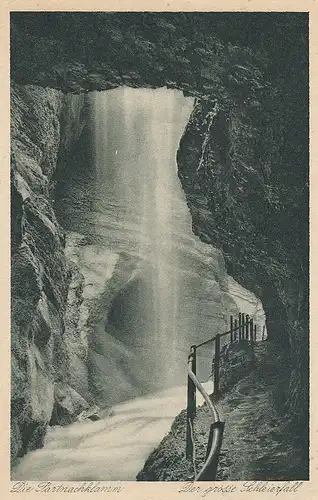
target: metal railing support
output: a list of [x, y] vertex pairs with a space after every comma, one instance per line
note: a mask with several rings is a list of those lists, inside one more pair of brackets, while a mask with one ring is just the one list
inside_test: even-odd
[[210, 429], [205, 463], [203, 467], [200, 471], [195, 478], [195, 481], [213, 481], [216, 479], [216, 475], [222, 441], [223, 437], [224, 427], [224, 422], [219, 421], [211, 424]]
[[250, 331], [250, 341], [253, 345], [254, 341], [254, 333], [253, 318], [252, 320], [251, 318], [249, 327]]
[[218, 395], [220, 391], [220, 376], [219, 372], [220, 366], [220, 334], [215, 335], [215, 345], [214, 366], [214, 387], [213, 394]]
[[230, 319], [230, 342], [232, 343], [234, 340], [233, 323], [233, 317], [231, 314]]
[[245, 321], [245, 339], [248, 340], [249, 336], [249, 316], [250, 315], [246, 314]]
[[262, 341], [266, 340], [265, 339], [265, 325], [263, 325], [262, 336]]
[[[187, 397], [187, 417], [186, 440], [186, 458], [191, 459], [193, 454], [193, 450], [192, 431], [193, 420], [196, 414], [196, 387], [193, 381], [188, 374]], [[190, 351], [188, 359], [188, 363], [190, 364], [191, 370], [196, 375], [196, 345], [192, 345]]]
[[242, 313], [241, 316], [241, 335], [240, 340], [243, 340], [245, 337], [245, 313]]
[[234, 324], [234, 328], [235, 332], [234, 333], [234, 338], [236, 342], [238, 335], [238, 321], [239, 320], [235, 319]]

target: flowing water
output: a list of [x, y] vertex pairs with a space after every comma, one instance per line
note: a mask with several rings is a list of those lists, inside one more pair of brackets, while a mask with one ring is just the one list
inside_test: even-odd
[[[88, 143], [91, 154], [78, 154], [75, 166], [70, 169], [63, 194], [57, 204], [57, 213], [62, 224], [68, 232], [67, 254], [78, 266], [85, 279], [84, 294], [83, 332], [90, 325], [87, 335], [97, 346], [90, 346], [91, 387], [98, 388], [99, 404], [113, 405], [112, 414], [98, 422], [76, 423], [64, 428], [51, 428], [44, 448], [28, 454], [13, 473], [16, 479], [105, 479], [133, 480], [149, 454], [169, 429], [173, 419], [185, 405], [186, 360], [190, 346], [227, 329], [229, 316], [244, 308], [245, 312], [263, 317], [263, 309], [255, 296], [238, 285], [227, 276], [221, 251], [203, 243], [193, 235], [191, 218], [177, 174], [176, 151], [194, 104], [193, 99], [184, 97], [181, 92], [164, 89], [132, 89], [123, 87], [115, 90], [91, 94], [89, 98], [89, 125], [81, 140]], [[199, 353], [198, 373], [201, 379], [209, 376], [213, 351], [205, 350]]]
[[[97, 178], [95, 197], [95, 210], [101, 214], [109, 213], [110, 205], [114, 215], [108, 229], [115, 234], [109, 245], [116, 251], [128, 251], [131, 256], [134, 252], [140, 260], [137, 283], [133, 289], [134, 299], [120, 296], [119, 305], [110, 319], [109, 324], [117, 333], [124, 328], [124, 336], [128, 333], [146, 350], [152, 352], [152, 370], [157, 369], [163, 384], [165, 379], [170, 386], [173, 381], [176, 347], [183, 317], [183, 334], [190, 328], [184, 323], [190, 315], [181, 314], [180, 306], [185, 289], [183, 276], [180, 269], [186, 246], [183, 241], [188, 235], [191, 224], [176, 171], [175, 157], [179, 141], [193, 107], [193, 99], [183, 97], [181, 93], [163, 89], [155, 90], [121, 88], [113, 92], [98, 93], [93, 96], [94, 147]], [[96, 229], [99, 234], [103, 232], [98, 219]]]
[[[122, 87], [111, 91], [90, 93], [89, 99], [89, 125], [82, 139], [89, 143], [92, 150], [90, 155], [78, 154], [74, 167], [70, 168], [65, 191], [58, 205], [59, 218], [63, 226], [69, 231], [68, 244], [70, 258], [76, 261], [85, 277], [84, 298], [88, 301], [100, 301], [102, 296], [107, 298], [98, 308], [108, 312], [103, 317], [93, 318], [90, 311], [90, 323], [95, 325], [88, 333], [98, 346], [93, 362], [103, 380], [103, 388], [99, 383], [98, 390], [106, 398], [112, 389], [104, 382], [109, 378], [105, 369], [105, 357], [112, 368], [112, 383], [122, 389], [112, 396], [112, 402], [116, 403], [120, 393], [123, 400], [142, 393], [182, 384], [189, 346], [228, 328], [230, 314], [237, 314], [242, 301], [235, 292], [235, 281], [229, 293], [229, 283], [221, 251], [201, 242], [193, 233], [191, 217], [177, 173], [176, 155], [179, 143], [194, 105], [194, 100], [175, 90], [161, 89], [135, 89]], [[245, 312], [256, 312], [259, 302], [252, 293], [244, 291]], [[203, 358], [202, 377], [207, 377], [211, 364], [211, 352]], [[129, 361], [124, 368], [120, 360], [123, 351]], [[87, 308], [91, 311], [97, 309], [89, 304]]]
[[[66, 427], [54, 427], [49, 431], [44, 448], [29, 453], [12, 472], [12, 480], [76, 480], [80, 481], [89, 480], [135, 480], [138, 473], [142, 468], [147, 457], [169, 430], [172, 422], [177, 414], [184, 408], [186, 397], [186, 387], [177, 387], [162, 392], [122, 403], [114, 407], [111, 415], [97, 422], [74, 423]], [[204, 388], [208, 391], [212, 391], [213, 387], [212, 383], [207, 383]], [[197, 405], [202, 404], [202, 399], [199, 393], [197, 399]]]

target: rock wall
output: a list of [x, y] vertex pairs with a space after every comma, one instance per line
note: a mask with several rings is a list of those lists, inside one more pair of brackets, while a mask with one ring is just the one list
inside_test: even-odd
[[[95, 89], [107, 89], [122, 85], [178, 88], [199, 99], [181, 144], [178, 159], [180, 176], [192, 215], [194, 232], [204, 241], [218, 245], [223, 250], [229, 271], [238, 281], [261, 297], [268, 320], [268, 336], [282, 354], [291, 383], [285, 398], [277, 401], [278, 407], [294, 416], [300, 434], [306, 439], [308, 427], [308, 107], [307, 15], [303, 14], [220, 14], [152, 13], [95, 14], [13, 13], [12, 18], [11, 41], [11, 66], [14, 85], [12, 96], [12, 256], [12, 359], [14, 455], [39, 445], [54, 404], [54, 381], [64, 384], [64, 354], [65, 306], [72, 274], [63, 254], [64, 235], [56, 221], [49, 198], [50, 185], [59, 148], [59, 120], [62, 95], [52, 88], [79, 94]], [[80, 301], [81, 277], [73, 274], [72, 301]], [[35, 84], [52, 89], [24, 85]], [[43, 103], [37, 108], [34, 101]]]
[[[308, 405], [308, 174], [306, 152], [301, 159], [298, 151], [306, 151], [306, 114], [298, 109], [301, 124], [292, 122], [286, 111], [286, 102], [291, 106], [299, 99], [299, 92], [295, 96], [291, 91], [287, 102], [282, 95], [284, 87], [273, 92], [228, 107], [222, 102], [198, 102], [182, 140], [178, 154], [179, 174], [192, 216], [194, 232], [203, 240], [217, 245], [222, 249], [229, 273], [240, 283], [260, 297], [265, 309], [268, 339], [274, 342], [283, 355], [286, 368], [291, 374], [289, 391], [286, 395], [288, 412], [296, 420], [300, 433], [307, 419]], [[293, 130], [290, 137], [287, 130]]]
[[[61, 415], [61, 421], [67, 421], [69, 417], [88, 406], [87, 402], [67, 385], [70, 352], [65, 339], [65, 315], [67, 299], [72, 278], [72, 271], [64, 255], [65, 235], [56, 219], [52, 206], [51, 194], [60, 145], [61, 128], [60, 123], [62, 108], [66, 109], [69, 98], [65, 98], [60, 91], [34, 86], [13, 85], [11, 96], [11, 170], [12, 174], [11, 193], [12, 232], [11, 237], [12, 250], [11, 271], [11, 299], [12, 391], [11, 420], [12, 434], [11, 445], [13, 459], [29, 450], [40, 446], [53, 413]], [[73, 140], [70, 133], [68, 138], [64, 136], [65, 143]], [[74, 119], [72, 135], [76, 129]]]

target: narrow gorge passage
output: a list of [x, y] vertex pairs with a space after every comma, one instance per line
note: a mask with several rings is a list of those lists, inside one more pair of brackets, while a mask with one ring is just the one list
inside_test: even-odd
[[[264, 312], [259, 300], [227, 275], [222, 254], [219, 250], [200, 241], [192, 232], [191, 218], [177, 174], [176, 155], [179, 143], [194, 105], [193, 98], [185, 98], [181, 92], [164, 89], [151, 90], [122, 87], [111, 91], [95, 92], [88, 96], [88, 117], [75, 157], [66, 168], [65, 180], [58, 187], [55, 208], [60, 222], [67, 232], [66, 254], [83, 277], [83, 299], [79, 311], [79, 337], [72, 340], [71, 351], [75, 353], [80, 342], [87, 355], [87, 379], [83, 386], [83, 377], [74, 353], [72, 386], [83, 396], [104, 408], [112, 407], [111, 416], [94, 423], [76, 423], [64, 428], [52, 427], [48, 435], [43, 449], [28, 454], [13, 472], [16, 479], [112, 479], [131, 480], [135, 478], [148, 455], [168, 431], [174, 418], [185, 405], [186, 361], [190, 345], [204, 340], [228, 328], [230, 315], [242, 310], [253, 316], [258, 325], [264, 324]], [[205, 350], [199, 353], [198, 376], [205, 381], [211, 373], [212, 351]]]
[[[187, 382], [186, 363], [191, 344], [204, 344], [197, 351], [197, 370], [200, 381], [211, 380], [213, 345], [204, 341], [229, 328], [231, 316], [247, 312], [257, 326], [257, 345], [221, 345], [219, 405], [226, 423], [217, 481], [309, 479], [309, 148], [309, 12], [10, 12], [10, 92], [11, 290], [10, 347], [11, 354], [10, 449], [11, 469], [15, 478], [40, 476], [43, 456], [43, 475], [55, 477], [136, 477], [137, 481], [188, 481], [192, 471], [184, 453], [185, 410], [178, 414], [166, 436], [173, 416], [187, 404], [180, 392]], [[203, 406], [197, 413], [198, 467], [205, 461], [208, 424]], [[137, 434], [140, 448], [121, 439], [120, 432]], [[120, 476], [118, 463], [131, 452], [128, 465]], [[107, 446], [116, 451], [112, 466]], [[253, 428], [254, 442], [246, 438]], [[100, 468], [91, 458], [100, 456]]]

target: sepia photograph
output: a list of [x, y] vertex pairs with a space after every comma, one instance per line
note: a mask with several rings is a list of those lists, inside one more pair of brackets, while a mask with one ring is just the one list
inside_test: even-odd
[[309, 12], [105, 11], [24, 11], [10, 12], [10, 119], [11, 279], [11, 365], [10, 472], [12, 481], [93, 481], [181, 482], [185, 492], [193, 482], [272, 481], [295, 482], [291, 489], [309, 479]]

